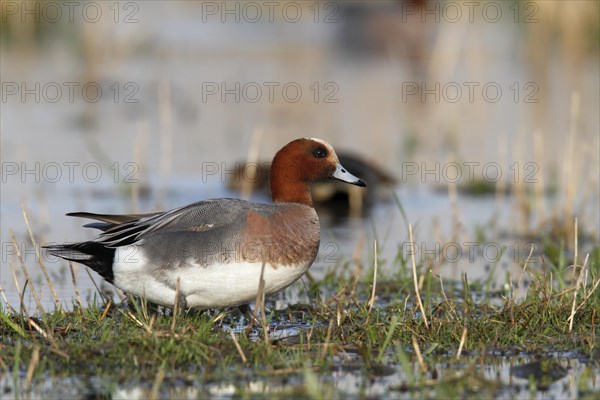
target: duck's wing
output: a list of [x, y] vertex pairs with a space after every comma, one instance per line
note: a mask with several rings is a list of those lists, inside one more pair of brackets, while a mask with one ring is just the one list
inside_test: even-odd
[[109, 214], [99, 214], [87, 212], [74, 212], [65, 214], [68, 216], [91, 219], [101, 221], [84, 225], [84, 227], [99, 229], [105, 231], [115, 226], [129, 222], [139, 220], [143, 218], [150, 217], [162, 214], [164, 212], [160, 212], [141, 214], [123, 214], [119, 215]]
[[67, 214], [73, 216], [96, 219], [104, 222], [88, 224], [84, 226], [100, 229], [104, 232], [92, 240], [107, 247], [113, 248], [125, 246], [136, 243], [153, 233], [161, 232], [161, 233], [181, 231], [186, 232], [202, 232], [207, 231], [230, 224], [244, 217], [250, 205], [247, 201], [236, 199], [218, 199], [214, 200], [207, 200], [195, 203], [165, 212], [145, 214], [114, 215], [96, 214], [81, 212]]

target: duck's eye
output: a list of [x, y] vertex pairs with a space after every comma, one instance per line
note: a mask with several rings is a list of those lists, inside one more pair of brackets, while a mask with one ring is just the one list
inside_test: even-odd
[[317, 148], [313, 150], [312, 153], [316, 158], [322, 158], [326, 157], [327, 154], [325, 149], [321, 148]]

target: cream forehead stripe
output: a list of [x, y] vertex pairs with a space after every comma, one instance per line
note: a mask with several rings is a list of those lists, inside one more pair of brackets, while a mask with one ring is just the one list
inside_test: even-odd
[[321, 139], [317, 138], [308, 137], [305, 139], [315, 141], [327, 146], [330, 147], [330, 145], [328, 143]]
[[308, 137], [307, 140], [311, 140], [322, 144], [329, 150], [334, 154], [335, 154], [335, 152], [331, 145], [325, 141], [321, 139]]

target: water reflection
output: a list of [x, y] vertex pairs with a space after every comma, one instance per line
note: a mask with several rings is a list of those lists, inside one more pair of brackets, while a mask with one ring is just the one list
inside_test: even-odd
[[[528, 377], [516, 377], [525, 366], [538, 362], [539, 356], [501, 356], [487, 355], [483, 364], [475, 358], [463, 357], [463, 362], [458, 365], [448, 357], [434, 356], [428, 358], [430, 371], [435, 371], [435, 379], [427, 378], [422, 384], [413, 385], [401, 366], [393, 362], [398, 357], [390, 351], [384, 358], [387, 368], [385, 372], [375, 374], [362, 363], [359, 355], [351, 352], [343, 352], [334, 358], [335, 364], [331, 371], [314, 370], [308, 367], [283, 373], [267, 369], [258, 376], [250, 369], [237, 371], [238, 377], [235, 383], [203, 378], [203, 373], [179, 374], [175, 376], [166, 375], [157, 388], [150, 382], [143, 383], [127, 382], [108, 382], [100, 378], [73, 378], [41, 377], [35, 380], [29, 393], [32, 398], [43, 397], [69, 398], [83, 396], [111, 396], [115, 398], [147, 398], [153, 394], [161, 398], [199, 398], [208, 394], [222, 398], [232, 398], [245, 395], [306, 395], [310, 390], [312, 376], [316, 377], [316, 382], [330, 394], [350, 398], [389, 396], [405, 398], [420, 398], [448, 394], [447, 390], [455, 391], [462, 376], [471, 376], [470, 393], [478, 393], [487, 398], [499, 399], [509, 397], [519, 399], [540, 398], [576, 398], [580, 395], [590, 395], [599, 390], [597, 379], [600, 373], [600, 368], [581, 363], [575, 355], [546, 356], [543, 360], [561, 374], [554, 374], [552, 380], [532, 391]], [[16, 397], [13, 377], [5, 374], [0, 380], [5, 399]], [[23, 393], [25, 373], [16, 380], [19, 387], [19, 393]], [[413, 376], [419, 376], [419, 366], [415, 361], [411, 365]], [[451, 386], [445, 387], [444, 381]]]

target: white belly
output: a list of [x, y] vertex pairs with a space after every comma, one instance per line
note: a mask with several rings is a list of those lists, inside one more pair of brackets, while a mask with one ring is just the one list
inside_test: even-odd
[[[123, 291], [144, 297], [154, 303], [169, 306], [174, 305], [177, 281], [179, 277], [179, 294], [185, 297], [187, 306], [201, 309], [232, 306], [248, 303], [256, 299], [261, 275], [262, 264], [245, 262], [201, 266], [191, 260], [180, 265], [163, 268], [148, 261], [139, 247], [134, 245], [121, 248], [116, 251], [113, 266], [114, 284]], [[264, 266], [265, 293], [269, 294], [277, 292], [285, 288], [301, 277], [308, 269], [313, 261], [305, 264], [273, 267], [270, 263]]]

